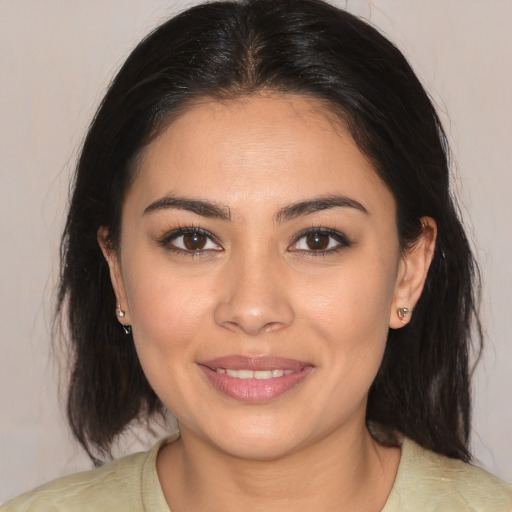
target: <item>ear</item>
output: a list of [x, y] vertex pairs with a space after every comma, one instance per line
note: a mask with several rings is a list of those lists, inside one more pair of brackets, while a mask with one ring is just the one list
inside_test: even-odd
[[[111, 314], [116, 314], [118, 320], [122, 325], [127, 326], [131, 325], [130, 315], [126, 298], [126, 293], [119, 260], [117, 252], [113, 248], [108, 235], [108, 229], [106, 226], [102, 226], [98, 229], [97, 236], [98, 243], [109, 266], [110, 276], [112, 285], [116, 298], [117, 310]], [[121, 317], [117, 314], [121, 311], [125, 314]]]
[[[421, 295], [432, 259], [434, 254], [437, 231], [437, 226], [435, 221], [429, 217], [424, 217], [421, 219], [422, 227], [422, 232], [419, 238], [413, 246], [406, 251], [401, 258], [399, 265], [390, 315], [389, 326], [392, 328], [401, 328], [409, 322], [413, 313], [413, 310]], [[407, 308], [399, 315], [399, 308]]]

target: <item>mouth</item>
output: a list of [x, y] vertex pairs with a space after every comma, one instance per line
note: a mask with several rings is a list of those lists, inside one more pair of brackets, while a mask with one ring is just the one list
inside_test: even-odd
[[313, 369], [313, 364], [305, 362], [277, 357], [260, 357], [256, 358], [236, 355], [220, 358], [214, 360], [198, 363], [199, 367], [216, 390], [229, 397], [239, 401], [251, 403], [263, 403], [274, 399], [295, 388], [303, 382]]
[[267, 370], [256, 370], [256, 371], [245, 369], [239, 369], [239, 370], [227, 368], [216, 368], [215, 371], [220, 374], [227, 375], [230, 377], [243, 380], [255, 379], [260, 380], [267, 380], [293, 374], [296, 371], [292, 370], [277, 369]]

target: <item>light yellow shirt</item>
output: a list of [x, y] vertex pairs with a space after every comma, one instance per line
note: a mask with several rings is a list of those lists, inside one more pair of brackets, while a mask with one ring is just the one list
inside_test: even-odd
[[[162, 491], [156, 471], [156, 458], [161, 445], [175, 440], [175, 436], [160, 441], [148, 452], [131, 455], [114, 461], [98, 469], [67, 476], [46, 484], [7, 503], [0, 507], [0, 512], [161, 512], [170, 512]], [[408, 439], [403, 440], [401, 458], [395, 482], [383, 512], [512, 512], [512, 487], [492, 475], [477, 467], [427, 451]]]

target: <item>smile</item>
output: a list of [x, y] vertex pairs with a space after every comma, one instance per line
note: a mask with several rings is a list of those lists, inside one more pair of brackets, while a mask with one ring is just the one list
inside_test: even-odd
[[285, 375], [291, 375], [297, 371], [288, 369], [258, 370], [255, 371], [246, 369], [242, 369], [238, 370], [226, 368], [216, 368], [216, 372], [220, 374], [226, 375], [233, 378], [245, 380], [253, 379], [262, 380], [267, 380], [282, 377]]
[[198, 366], [214, 389], [223, 395], [241, 402], [250, 403], [265, 403], [298, 388], [307, 377], [313, 369], [313, 365], [307, 362], [273, 356], [253, 357], [234, 355], [198, 363]]

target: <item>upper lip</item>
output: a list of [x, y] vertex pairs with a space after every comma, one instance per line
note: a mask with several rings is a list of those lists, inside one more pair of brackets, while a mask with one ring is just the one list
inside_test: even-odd
[[286, 358], [274, 356], [256, 356], [230, 355], [205, 361], [200, 361], [199, 364], [214, 370], [218, 368], [225, 368], [237, 370], [246, 369], [256, 371], [280, 369], [298, 371], [307, 366], [314, 366], [307, 362]]

